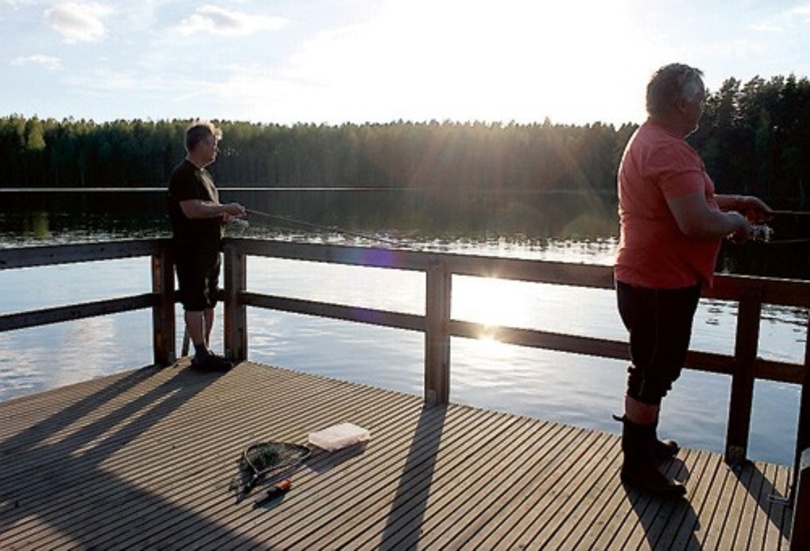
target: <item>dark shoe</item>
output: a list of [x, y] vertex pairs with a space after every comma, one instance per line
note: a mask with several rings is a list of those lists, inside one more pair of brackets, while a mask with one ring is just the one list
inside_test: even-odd
[[214, 361], [218, 371], [225, 372], [229, 371], [233, 368], [234, 364], [229, 359], [219, 356], [213, 355], [212, 360]]
[[214, 354], [210, 354], [199, 360], [195, 357], [192, 361], [191, 366], [195, 370], [203, 372], [228, 372], [233, 366], [230, 360]]

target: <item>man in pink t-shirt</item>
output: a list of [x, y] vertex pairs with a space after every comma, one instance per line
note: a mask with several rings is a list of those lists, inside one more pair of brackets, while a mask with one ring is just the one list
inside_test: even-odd
[[647, 88], [647, 121], [639, 127], [626, 146], [618, 172], [618, 190], [621, 233], [614, 271], [619, 312], [629, 333], [631, 362], [628, 374], [622, 437], [623, 463], [620, 477], [627, 484], [659, 495], [678, 496], [685, 494], [685, 486], [668, 478], [657, 469], [660, 463], [675, 456], [680, 448], [674, 441], [658, 441], [657, 428], [661, 401], [679, 376], [688, 350], [694, 316], [703, 286], [711, 286], [715, 264], [722, 239], [728, 236], [740, 243], [751, 236], [752, 225], [770, 218], [771, 209], [756, 197], [717, 195], [699, 156], [684, 139], [698, 128], [706, 94], [701, 71], [683, 64], [672, 64], [661, 68], [652, 77]]

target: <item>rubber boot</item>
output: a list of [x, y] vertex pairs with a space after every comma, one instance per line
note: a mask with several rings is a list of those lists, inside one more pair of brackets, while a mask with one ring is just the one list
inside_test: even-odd
[[666, 461], [672, 459], [678, 454], [680, 447], [674, 440], [659, 440], [657, 434], [658, 420], [657, 418], [652, 427], [652, 438], [653, 454], [656, 460], [661, 461]]
[[[652, 438], [649, 443], [652, 449], [653, 457], [659, 462], [667, 461], [673, 458], [678, 454], [680, 447], [674, 440], [659, 440], [657, 436], [658, 419], [656, 419], [652, 426], [651, 436]], [[624, 423], [627, 418], [624, 416], [620, 417], [614, 414], [612, 419]]]
[[686, 493], [686, 488], [678, 482], [670, 480], [657, 469], [658, 461], [655, 457], [651, 443], [655, 437], [655, 425], [639, 425], [623, 418], [622, 449], [624, 456], [620, 475], [623, 482], [628, 485], [649, 493], [665, 497], [680, 497]]

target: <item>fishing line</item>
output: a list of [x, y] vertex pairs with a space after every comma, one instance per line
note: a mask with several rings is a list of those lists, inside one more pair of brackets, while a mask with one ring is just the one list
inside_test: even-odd
[[772, 214], [781, 215], [810, 215], [810, 211], [805, 211], [783, 210], [774, 210], [773, 209]]
[[285, 216], [275, 215], [265, 212], [252, 209], [245, 209], [245, 213], [257, 216], [294, 224], [308, 228], [337, 233], [353, 237], [367, 240], [380, 242], [399, 247], [405, 246], [401, 242], [383, 237], [354, 232], [333, 226], [325, 226], [318, 224]]
[[[810, 238], [775, 239], [770, 238], [762, 240], [768, 244], [781, 245], [805, 244], [810, 243]], [[775, 215], [796, 216], [801, 216], [810, 215], [810, 211], [782, 210], [772, 210], [771, 213]]]
[[[331, 232], [366, 240], [379, 242], [402, 248], [412, 248], [397, 240], [390, 239], [376, 235], [355, 232], [334, 226], [327, 226], [286, 216], [269, 214], [270, 213], [253, 209], [245, 209], [246, 214], [257, 216], [321, 231]], [[751, 237], [752, 241], [775, 245], [798, 244], [810, 243], [810, 238], [778, 239], [773, 239], [774, 230], [765, 224], [755, 225]], [[810, 211], [775, 210], [771, 212], [776, 215], [810, 215]], [[234, 221], [239, 221], [238, 217]]]
[[752, 230], [749, 236], [749, 241], [762, 243], [770, 245], [774, 244], [777, 245], [810, 243], [810, 238], [773, 239], [775, 232], [771, 227], [765, 224], [757, 224], [752, 226]]
[[796, 238], [794, 239], [781, 239], [766, 241], [765, 243], [772, 245], [795, 244], [801, 244], [810, 243], [810, 238]]

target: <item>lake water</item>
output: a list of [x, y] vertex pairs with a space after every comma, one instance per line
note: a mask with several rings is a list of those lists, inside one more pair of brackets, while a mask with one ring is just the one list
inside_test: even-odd
[[[622, 411], [626, 362], [506, 345], [490, 339], [453, 339], [451, 347], [451, 401], [618, 433], [620, 427], [610, 416]], [[423, 335], [419, 333], [249, 308], [249, 358], [254, 361], [419, 395], [423, 393]], [[141, 311], [35, 328], [0, 333], [0, 401], [151, 364], [151, 312]], [[627, 338], [616, 310], [614, 292], [456, 276], [453, 281], [453, 318], [614, 339]], [[249, 258], [247, 287], [252, 291], [418, 314], [424, 313], [424, 278], [420, 273], [281, 260]], [[149, 259], [128, 259], [29, 269], [0, 271], [3, 298], [0, 314], [142, 293], [150, 289]], [[663, 406], [661, 432], [686, 446], [722, 452], [726, 431], [730, 377], [685, 371]], [[515, 239], [410, 241], [408, 246], [459, 253], [609, 265], [615, 251], [615, 239], [595, 240], [537, 240]], [[749, 450], [752, 459], [792, 465], [800, 388], [794, 385], [757, 382]], [[117, 229], [101, 223], [59, 226], [51, 221], [0, 234], [0, 247], [162, 235], [166, 228]], [[761, 326], [760, 356], [797, 363], [803, 361], [807, 312], [770, 308]], [[732, 354], [737, 308], [721, 301], [702, 301], [696, 318], [692, 347], [699, 350]], [[381, 244], [334, 234], [317, 236], [282, 234], [254, 225], [244, 235], [278, 239], [307, 239], [372, 246]], [[213, 348], [222, 350], [221, 325], [215, 328]], [[178, 307], [178, 329], [183, 327]]]

